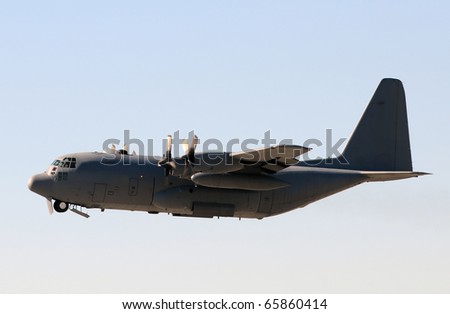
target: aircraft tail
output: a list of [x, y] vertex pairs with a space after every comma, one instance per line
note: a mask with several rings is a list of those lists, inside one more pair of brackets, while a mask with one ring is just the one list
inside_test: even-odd
[[345, 168], [350, 169], [372, 171], [412, 171], [411, 155], [406, 106], [405, 93], [401, 80], [386, 78], [381, 81], [370, 102], [352, 135], [349, 140], [345, 149], [341, 156], [336, 158], [342, 162], [342, 156], [349, 163]]

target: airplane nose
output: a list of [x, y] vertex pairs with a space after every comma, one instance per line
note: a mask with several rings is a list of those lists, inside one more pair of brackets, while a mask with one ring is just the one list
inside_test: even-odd
[[41, 173], [33, 176], [29, 178], [27, 184], [29, 189], [34, 192], [42, 196], [47, 197], [51, 196], [51, 191], [53, 183], [53, 179], [45, 173]]

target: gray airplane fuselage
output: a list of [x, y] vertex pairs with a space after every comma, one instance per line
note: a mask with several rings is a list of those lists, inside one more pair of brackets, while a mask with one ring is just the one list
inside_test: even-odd
[[292, 166], [270, 175], [288, 184], [285, 188], [271, 190], [255, 191], [232, 189], [214, 188], [195, 185], [191, 180], [182, 179], [175, 176], [166, 176], [163, 168], [157, 166], [158, 159], [152, 157], [127, 155], [116, 153], [114, 157], [110, 154], [94, 152], [69, 154], [57, 159], [75, 158], [76, 164], [74, 168], [51, 165], [46, 172], [33, 177], [29, 187], [43, 196], [89, 208], [133, 210], [153, 213], [164, 212], [185, 216], [203, 217], [224, 216], [246, 218], [262, 218], [283, 213], [293, 209], [306, 206], [310, 203], [368, 180], [367, 177], [358, 171], [337, 169], [329, 169], [299, 166]]

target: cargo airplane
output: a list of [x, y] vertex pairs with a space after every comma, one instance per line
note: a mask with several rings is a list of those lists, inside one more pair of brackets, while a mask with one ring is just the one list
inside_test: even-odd
[[264, 218], [288, 212], [365, 182], [373, 182], [397, 180], [420, 176], [427, 173], [413, 171], [412, 166], [405, 96], [402, 82], [396, 79], [383, 79], [377, 89], [341, 155], [331, 158], [300, 161], [297, 157], [309, 151], [307, 147], [292, 145], [280, 145], [239, 152], [195, 152], [197, 137], [191, 137], [183, 157], [172, 157], [172, 137], [168, 137], [164, 156], [160, 158], [128, 153], [127, 148], [102, 152], [73, 153], [61, 156], [54, 161], [45, 172], [34, 175], [28, 181], [28, 189], [46, 198], [50, 213], [54, 211], [61, 213], [69, 210], [89, 218], [85, 210], [91, 208], [142, 211], [154, 214], [165, 213], [185, 217], [210, 217]]

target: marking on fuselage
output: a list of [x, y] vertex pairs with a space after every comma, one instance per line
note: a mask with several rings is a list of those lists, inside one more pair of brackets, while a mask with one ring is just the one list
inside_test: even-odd
[[138, 180], [135, 178], [130, 178], [129, 180], [129, 184], [128, 195], [131, 196], [136, 196], [138, 193]]

